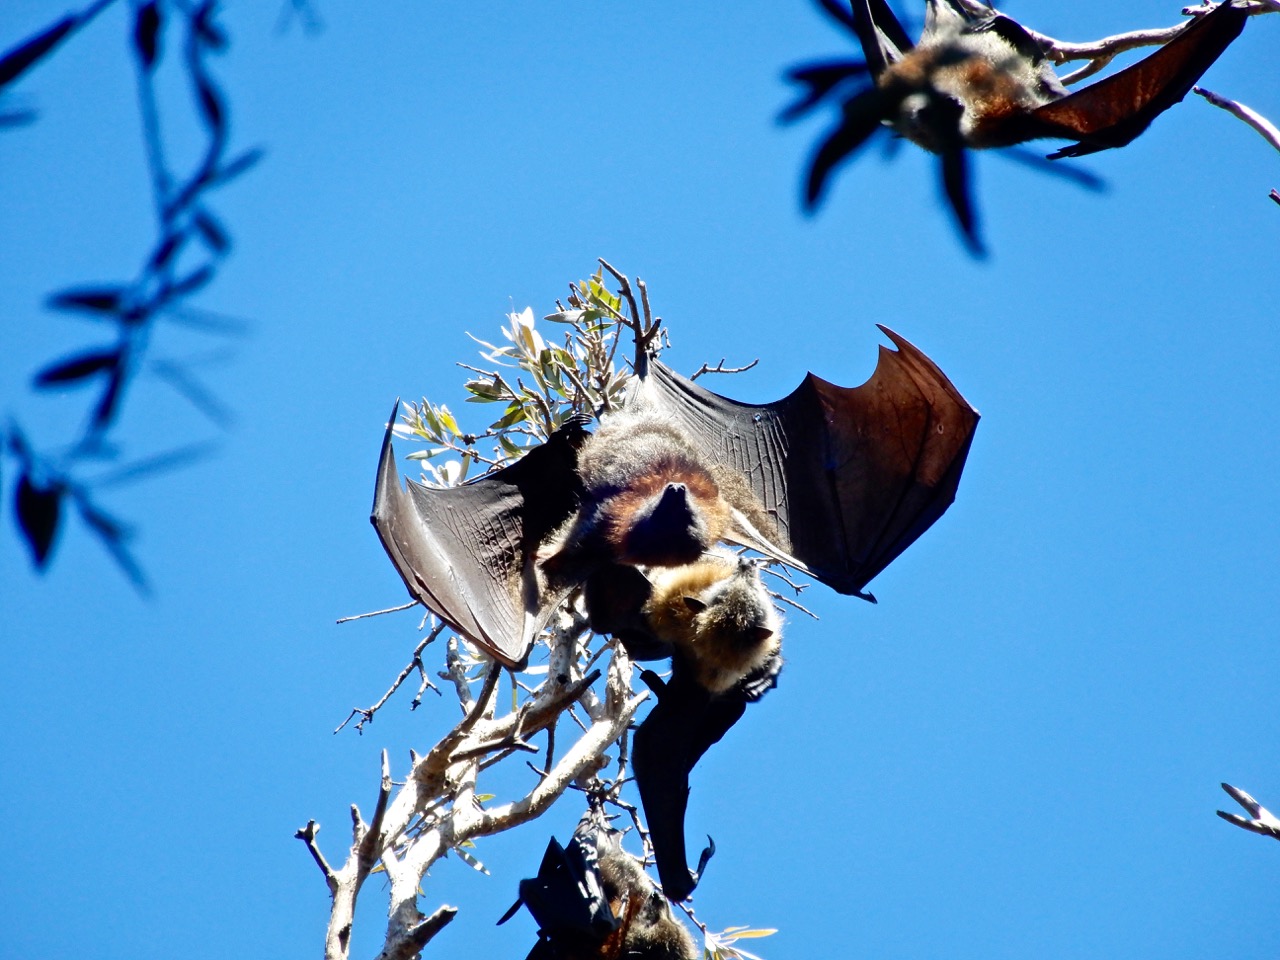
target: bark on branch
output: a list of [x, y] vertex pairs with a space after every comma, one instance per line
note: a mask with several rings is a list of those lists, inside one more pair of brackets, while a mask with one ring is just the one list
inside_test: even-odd
[[[586, 625], [578, 614], [566, 610], [551, 635], [547, 677], [518, 707], [498, 716], [495, 709], [500, 668], [495, 662], [486, 665], [481, 689], [473, 697], [471, 672], [476, 662], [467, 658], [456, 638], [449, 641], [444, 677], [452, 682], [464, 717], [423, 756], [414, 755], [405, 783], [393, 794], [389, 764], [384, 751], [381, 789], [373, 818], [367, 826], [353, 806], [353, 840], [342, 869], [330, 868], [315, 839], [319, 826], [313, 821], [298, 831], [321, 870], [333, 897], [326, 942], [326, 960], [348, 960], [355, 907], [363, 881], [380, 861], [391, 887], [386, 939], [378, 960], [408, 960], [456, 916], [456, 908], [444, 905], [425, 915], [417, 903], [423, 879], [434, 862], [482, 837], [503, 831], [538, 817], [575, 782], [591, 778], [605, 765], [608, 746], [624, 737], [636, 711], [649, 693], [631, 694], [632, 668], [624, 649], [613, 644], [604, 675], [599, 668], [581, 676]], [[476, 779], [488, 763], [530, 747], [528, 739], [545, 728], [554, 730], [558, 718], [578, 702], [583, 702], [591, 722], [570, 748], [562, 753], [524, 796], [486, 808], [477, 799]], [[591, 686], [605, 676], [603, 695], [597, 696]]]

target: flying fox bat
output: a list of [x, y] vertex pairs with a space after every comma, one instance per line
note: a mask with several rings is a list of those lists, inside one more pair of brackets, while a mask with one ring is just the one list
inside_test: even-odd
[[805, 98], [783, 115], [789, 119], [806, 112], [850, 78], [868, 72], [875, 84], [860, 89], [843, 101], [841, 121], [813, 154], [806, 186], [806, 207], [816, 207], [832, 172], [885, 123], [905, 138], [940, 156], [943, 184], [955, 216], [972, 248], [981, 252], [968, 185], [966, 149], [1005, 148], [1043, 137], [1078, 141], [1049, 155], [1049, 159], [1079, 156], [1126, 145], [1144, 132], [1156, 117], [1182, 99], [1243, 28], [1248, 12], [1230, 0], [1190, 23], [1170, 41], [1140, 62], [1071, 94], [1054, 73], [1043, 44], [1017, 22], [993, 10], [979, 15], [957, 0], [927, 0], [925, 25], [919, 42], [913, 45], [885, 0], [852, 0], [852, 17], [840, 17], [858, 36], [866, 64], [832, 63], [796, 70], [791, 77], [811, 88]]
[[754, 702], [775, 686], [781, 666], [781, 622], [762, 583], [757, 563], [719, 549], [690, 565], [650, 572], [651, 590], [640, 611], [640, 622], [618, 633], [630, 652], [639, 633], [651, 645], [664, 647], [672, 659], [672, 679], [665, 683], [649, 670], [641, 676], [657, 695], [657, 702], [634, 735], [632, 761], [664, 894], [673, 901], [684, 901], [696, 886], [715, 845], [705, 848], [696, 871], [688, 870], [685, 840], [685, 817], [692, 769], [711, 745], [719, 741], [743, 715], [747, 702]]
[[638, 860], [621, 846], [621, 832], [612, 828], [601, 810], [594, 804], [579, 823], [567, 848], [551, 838], [536, 877], [520, 881], [518, 900], [498, 922], [503, 924], [524, 904], [539, 924], [539, 940], [526, 960], [611, 960], [628, 957], [637, 960], [694, 960], [701, 955], [685, 927], [672, 914], [671, 909]]
[[791, 395], [769, 405], [744, 404], [716, 395], [642, 355], [624, 409], [606, 417], [594, 437], [572, 422], [509, 467], [455, 488], [435, 489], [411, 481], [407, 492], [399, 484], [388, 425], [378, 475], [371, 521], [412, 596], [502, 663], [516, 668], [525, 662], [536, 636], [565, 597], [597, 572], [628, 563], [667, 567], [691, 561], [720, 540], [739, 543], [788, 564], [843, 593], [862, 595], [867, 583], [939, 518], [953, 500], [978, 416], [934, 363], [905, 339], [881, 327], [898, 349], [882, 348], [873, 377], [859, 387], [841, 388], [810, 374]]
[[670, 566], [690, 562], [721, 539], [751, 547], [845, 593], [862, 595], [867, 583], [940, 517], [952, 502], [978, 417], [942, 372], [910, 342], [881, 326], [898, 350], [881, 347], [877, 369], [863, 386], [843, 389], [809, 374], [793, 394], [769, 405], [742, 404], [715, 394], [644, 357], [623, 410], [607, 416], [592, 438], [574, 421], [509, 467], [458, 487], [438, 490], [413, 482], [403, 491], [396, 474], [390, 427], [384, 440], [371, 519], [413, 597], [506, 665], [523, 664], [535, 636], [565, 595], [597, 571], [619, 564]]

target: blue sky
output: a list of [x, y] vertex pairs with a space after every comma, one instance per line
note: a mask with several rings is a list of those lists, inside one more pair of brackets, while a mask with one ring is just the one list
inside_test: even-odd
[[[73, 524], [49, 574], [34, 576], [12, 526], [12, 475], [0, 476], [0, 591], [7, 721], [0, 752], [5, 955], [35, 958], [312, 957], [321, 953], [328, 894], [294, 830], [314, 816], [331, 859], [345, 849], [348, 804], [371, 808], [384, 746], [398, 774], [455, 719], [447, 700], [394, 701], [361, 736], [330, 733], [352, 707], [376, 700], [419, 638], [413, 612], [336, 627], [335, 618], [402, 602], [403, 589], [367, 522], [383, 421], [393, 398], [427, 396], [462, 410], [462, 361], [516, 309], [543, 314], [601, 255], [646, 282], [673, 335], [672, 366], [762, 360], [756, 371], [711, 386], [754, 402], [781, 397], [809, 370], [846, 385], [870, 375], [883, 322], [921, 346], [983, 414], [957, 503], [942, 521], [873, 583], [877, 607], [814, 587], [808, 602], [821, 621], [790, 617], [782, 682], [696, 768], [688, 834], [714, 833], [719, 850], [696, 901], [706, 922], [780, 927], [755, 949], [770, 960], [829, 952], [875, 958], [1274, 957], [1280, 949], [1280, 848], [1214, 818], [1225, 779], [1280, 807], [1274, 568], [1280, 560], [1275, 427], [1280, 211], [1265, 195], [1280, 183], [1280, 158], [1240, 122], [1192, 97], [1131, 146], [1086, 161], [1110, 186], [1102, 196], [987, 155], [975, 175], [990, 260], [966, 256], [939, 204], [932, 159], [906, 146], [889, 162], [872, 149], [844, 170], [818, 217], [799, 213], [801, 167], [825, 120], [783, 129], [772, 120], [792, 95], [780, 76], [794, 62], [854, 51], [810, 3], [713, 5], [320, 3], [324, 33], [276, 32], [277, 5], [230, 4], [220, 19], [234, 40], [216, 70], [231, 100], [235, 143], [267, 148], [267, 160], [213, 201], [238, 245], [199, 305], [253, 321], [248, 337], [228, 342], [167, 325], [155, 337], [156, 357], [235, 349], [204, 376], [238, 421], [225, 435], [156, 379], [140, 379], [118, 434], [133, 456], [216, 437], [219, 451], [196, 467], [111, 491], [106, 506], [139, 525], [136, 552], [155, 588], [140, 600], [95, 540]], [[42, 309], [44, 296], [67, 285], [131, 277], [154, 234], [123, 9], [109, 11], [16, 89], [40, 121], [0, 134], [7, 337], [0, 358], [2, 411], [51, 444], [75, 432], [85, 397], [30, 393], [31, 372], [96, 338], [90, 324]], [[489, 878], [452, 859], [424, 880], [423, 908], [453, 902], [463, 910], [428, 955], [521, 957], [534, 940], [529, 918], [494, 927], [553, 831], [564, 838], [582, 809], [571, 797], [537, 823], [479, 845]], [[1204, 84], [1280, 119], [1274, 63], [1280, 17], [1261, 17], [1223, 57]], [[1099, 2], [1009, 7], [1043, 32], [1075, 41], [1177, 20], [1177, 4]], [[0, 10], [0, 43], [10, 44], [64, 11], [30, 0]], [[376, 954], [386, 900], [377, 876], [365, 888], [354, 955]], [[177, 120], [175, 142], [197, 142]]]

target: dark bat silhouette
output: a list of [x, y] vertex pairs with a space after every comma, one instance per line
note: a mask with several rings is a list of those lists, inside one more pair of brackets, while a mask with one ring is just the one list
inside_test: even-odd
[[812, 210], [819, 202], [833, 171], [885, 123], [905, 138], [940, 156], [943, 185], [956, 219], [972, 249], [981, 253], [973, 205], [969, 194], [966, 150], [1014, 146], [1038, 138], [1060, 138], [1078, 141], [1049, 155], [1050, 159], [1079, 156], [1126, 145], [1142, 133], [1158, 115], [1182, 99], [1243, 28], [1248, 12], [1229, 0], [1186, 26], [1175, 38], [1138, 63], [1074, 93], [1068, 93], [1053, 70], [1042, 44], [1017, 22], [994, 11], [977, 16], [955, 0], [927, 0], [926, 21], [920, 41], [913, 45], [885, 0], [852, 0], [852, 16], [839, 18], [859, 37], [866, 63], [823, 63], [792, 72], [792, 78], [809, 88], [805, 97], [782, 115], [788, 120], [811, 109], [851, 78], [867, 73], [874, 82], [843, 100], [841, 121], [819, 146], [812, 159], [806, 185], [805, 204]]
[[567, 848], [552, 837], [545, 852], [537, 876], [520, 882], [518, 900], [497, 923], [505, 923], [524, 904], [539, 924], [539, 939], [526, 960], [610, 960], [627, 957], [636, 960], [693, 960], [701, 955], [685, 927], [673, 916], [670, 907], [639, 861], [621, 846], [621, 832], [613, 829], [595, 801], [580, 821]]
[[575, 420], [507, 468], [454, 488], [436, 489], [412, 481], [404, 491], [396, 475], [390, 425], [383, 445], [371, 521], [412, 596], [503, 664], [523, 665], [536, 635], [565, 596], [597, 572], [621, 563], [668, 566], [691, 562], [721, 539], [745, 545], [790, 565], [843, 593], [861, 595], [866, 584], [938, 518], [952, 501], [978, 416], [939, 369], [912, 344], [882, 327], [899, 350], [882, 347], [873, 377], [860, 387], [841, 388], [810, 374], [793, 394], [771, 405], [742, 404], [713, 394], [656, 362], [641, 357], [635, 387], [622, 412], [608, 416], [592, 439]]

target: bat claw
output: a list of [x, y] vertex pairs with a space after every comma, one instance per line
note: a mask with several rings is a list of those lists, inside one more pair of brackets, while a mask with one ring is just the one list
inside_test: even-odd
[[704, 873], [705, 869], [711, 858], [715, 855], [716, 849], [715, 842], [711, 836], [707, 835], [708, 846], [704, 848], [699, 858], [697, 869], [694, 872], [694, 879], [695, 883], [700, 881]]

